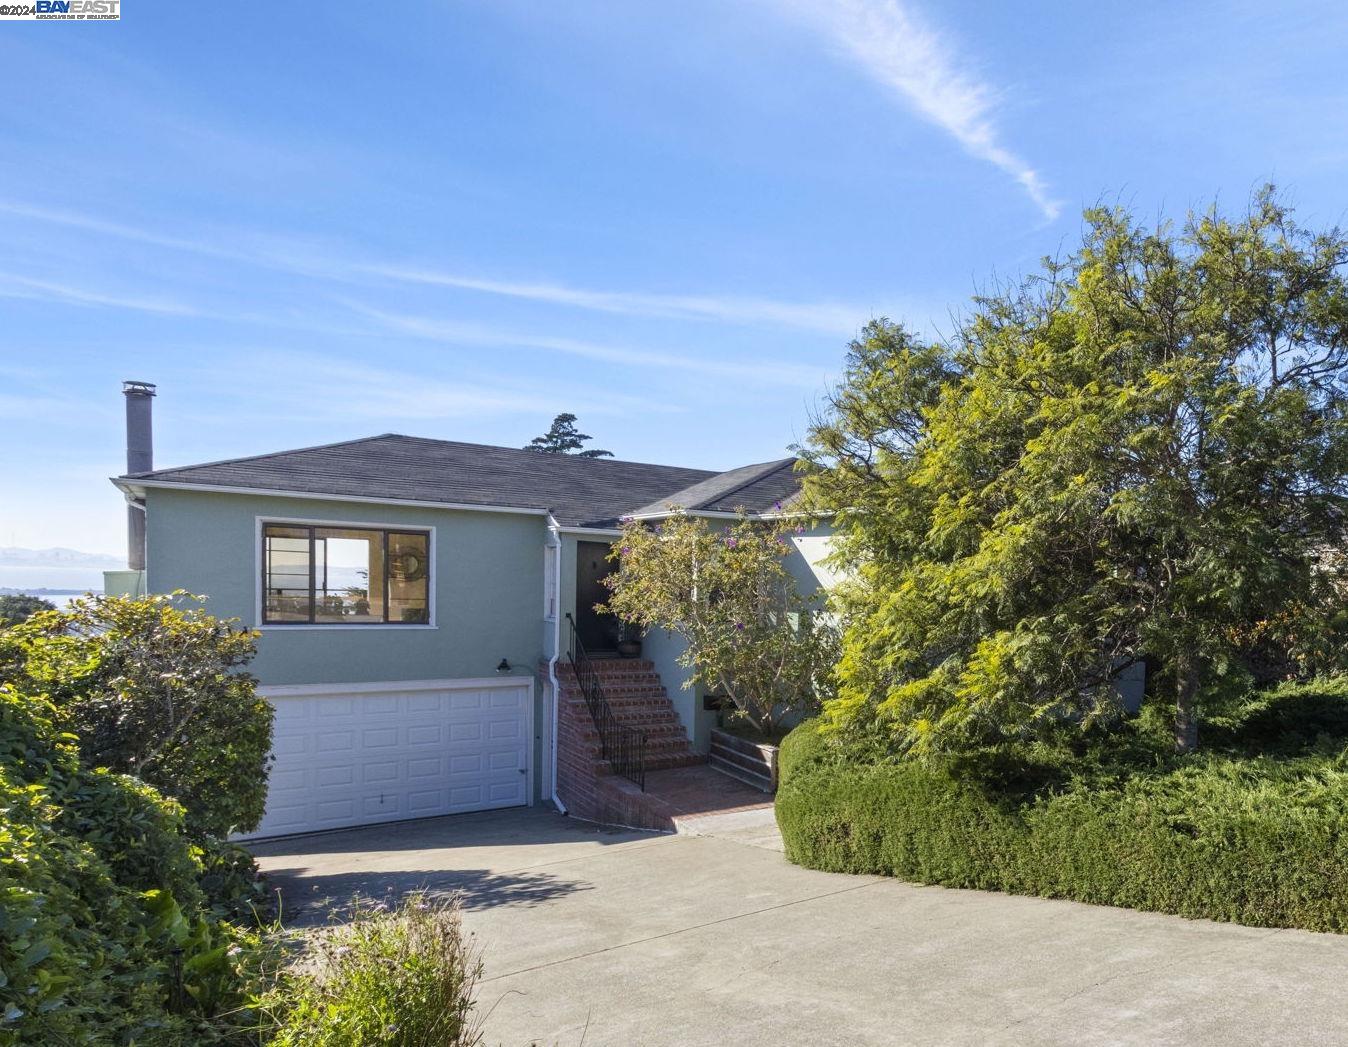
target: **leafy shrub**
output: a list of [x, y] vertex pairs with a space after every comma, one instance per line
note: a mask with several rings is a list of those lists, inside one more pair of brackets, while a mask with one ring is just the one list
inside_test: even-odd
[[1021, 776], [1010, 786], [995, 773], [997, 760], [856, 762], [809, 722], [796, 730], [783, 747], [777, 814], [790, 860], [825, 870], [894, 875], [917, 882], [1057, 897], [1257, 925], [1348, 932], [1348, 686], [1335, 681], [1290, 687], [1250, 699], [1240, 714], [1213, 729], [1207, 754], [1156, 758], [1157, 748], [1144, 736], [1121, 750], [1013, 754]]
[[0, 594], [0, 628], [22, 622], [39, 612], [55, 610], [55, 605], [42, 598], [25, 594]]
[[208, 904], [216, 916], [247, 927], [257, 927], [271, 923], [278, 915], [277, 896], [260, 871], [252, 854], [242, 846], [212, 838], [201, 840], [195, 850], [201, 869], [198, 882]]
[[74, 601], [66, 611], [38, 614], [23, 624], [0, 632], [0, 674], [34, 693], [46, 693], [63, 713], [66, 727], [77, 735], [83, 764], [134, 775], [184, 805], [189, 831], [198, 836], [223, 836], [256, 828], [265, 809], [267, 758], [271, 747], [272, 709], [255, 691], [255, 679], [240, 670], [253, 657], [255, 634], [187, 605], [195, 596], [177, 594], [137, 598], [95, 597]]
[[7, 685], [0, 687], [0, 973], [0, 1044], [184, 1043], [194, 1039], [217, 1043], [232, 1035], [233, 1022], [220, 1023], [219, 1016], [243, 1005], [249, 987], [241, 967], [253, 954], [254, 941], [211, 919], [203, 909], [194, 849], [184, 834], [182, 808], [134, 778], [81, 767], [73, 736], [60, 732], [58, 711], [43, 697], [24, 694]]
[[696, 683], [731, 699], [742, 718], [764, 737], [772, 737], [814, 708], [831, 687], [838, 649], [838, 629], [831, 614], [822, 613], [818, 593], [801, 593], [786, 564], [792, 548], [787, 524], [766, 522], [740, 514], [729, 526], [677, 512], [654, 528], [641, 521], [627, 520], [608, 557], [619, 567], [604, 580], [611, 592], [605, 609], [626, 623], [668, 630], [686, 641], [678, 662], [692, 671], [686, 686]]
[[271, 1047], [373, 1047], [466, 1047], [482, 1042], [475, 1019], [473, 993], [482, 968], [471, 941], [463, 936], [458, 906], [412, 894], [392, 913], [375, 904], [358, 904], [350, 923], [321, 937], [305, 964], [293, 968], [259, 1004], [277, 1026]]

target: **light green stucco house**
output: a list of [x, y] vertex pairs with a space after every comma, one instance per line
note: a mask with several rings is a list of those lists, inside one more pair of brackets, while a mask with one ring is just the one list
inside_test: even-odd
[[[608, 548], [624, 515], [655, 520], [677, 508], [727, 519], [738, 509], [769, 516], [797, 491], [792, 458], [722, 472], [557, 455], [389, 434], [341, 443], [186, 467], [129, 473], [113, 479], [132, 505], [134, 535], [144, 525], [143, 572], [112, 572], [109, 587], [163, 593], [181, 589], [207, 597], [210, 612], [262, 630], [254, 671], [277, 710], [275, 755], [267, 814], [258, 835], [272, 835], [531, 803], [556, 797], [556, 659], [564, 653], [572, 624], [591, 651], [612, 646], [614, 624], [593, 611]], [[647, 635], [643, 655], [654, 662], [693, 747], [705, 753], [714, 716], [685, 682], [675, 637]], [[816, 529], [798, 537], [792, 568], [809, 589], [826, 579], [817, 565], [827, 551], [827, 532]]]

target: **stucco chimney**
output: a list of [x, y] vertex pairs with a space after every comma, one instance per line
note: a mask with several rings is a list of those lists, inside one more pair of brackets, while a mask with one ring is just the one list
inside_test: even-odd
[[[151, 471], [153, 466], [152, 402], [156, 388], [154, 384], [138, 381], [124, 381], [123, 388], [126, 405], [126, 473], [132, 475]], [[145, 512], [143, 506], [128, 505], [128, 569], [142, 572], [145, 568]]]

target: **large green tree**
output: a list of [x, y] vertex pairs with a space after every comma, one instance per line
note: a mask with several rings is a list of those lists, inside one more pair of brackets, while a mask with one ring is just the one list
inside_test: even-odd
[[820, 613], [818, 593], [801, 594], [785, 562], [791, 551], [791, 527], [742, 515], [727, 526], [679, 512], [654, 527], [638, 521], [626, 521], [610, 556], [618, 568], [604, 580], [611, 593], [605, 609], [627, 623], [672, 631], [686, 642], [679, 663], [692, 670], [687, 686], [696, 683], [730, 699], [750, 725], [770, 737], [801, 713], [814, 710], [829, 686], [837, 654], [836, 628], [830, 615]]
[[980, 297], [953, 337], [932, 343], [882, 319], [851, 346], [846, 373], [810, 434], [807, 455], [826, 468], [807, 481], [815, 505], [836, 511], [841, 559], [853, 572], [841, 595], [847, 621], [839, 697], [826, 710], [835, 728], [876, 728], [902, 751], [923, 754], [996, 743], [1117, 716], [1113, 674], [1143, 657], [1153, 670], [1148, 693], [1172, 709], [1176, 749], [1194, 750], [1203, 711], [1212, 709], [1252, 648], [1272, 644], [1306, 671], [1334, 658], [1333, 619], [1345, 607], [1341, 562], [1348, 447], [1343, 398], [1348, 371], [1348, 240], [1338, 231], [1303, 231], [1270, 188], [1236, 220], [1208, 210], [1180, 227], [1145, 227], [1123, 209], [1088, 210], [1081, 247], [1018, 287]]
[[532, 439], [523, 449], [542, 453], [565, 454], [585, 458], [613, 457], [612, 452], [598, 448], [582, 449], [585, 443], [593, 439], [590, 435], [580, 432], [576, 426], [577, 416], [568, 412], [556, 415], [547, 433]]

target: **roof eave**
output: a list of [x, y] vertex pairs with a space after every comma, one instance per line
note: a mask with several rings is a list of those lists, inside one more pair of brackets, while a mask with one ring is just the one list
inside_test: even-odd
[[820, 518], [834, 516], [834, 511], [781, 511], [777, 510], [765, 512], [747, 511], [743, 513], [733, 511], [701, 509], [685, 509], [677, 507], [672, 507], [667, 510], [629, 514], [625, 519], [635, 521], [660, 520], [679, 515], [717, 519], [737, 519], [745, 517], [761, 520], [781, 520], [803, 518]]
[[147, 489], [166, 489], [212, 493], [368, 504], [384, 504], [412, 507], [529, 515], [544, 517], [549, 516], [549, 509], [545, 507], [485, 504], [313, 492], [261, 487], [249, 487], [182, 482], [121, 476], [110, 478], [111, 482], [125, 493], [143, 499]]

